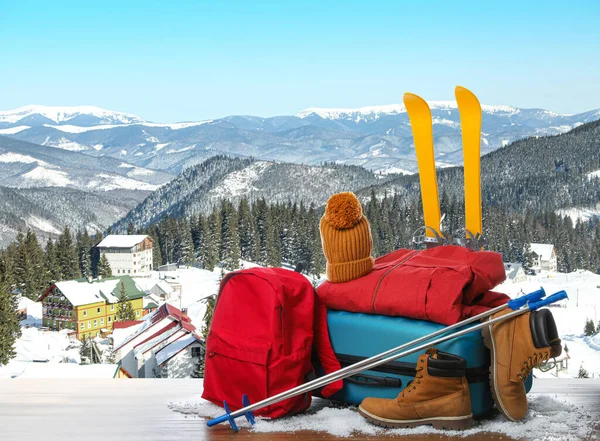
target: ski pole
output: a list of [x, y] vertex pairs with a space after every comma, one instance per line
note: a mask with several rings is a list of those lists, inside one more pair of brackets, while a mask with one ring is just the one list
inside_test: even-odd
[[[507, 308], [517, 310], [530, 302], [540, 301], [545, 295], [543, 288], [527, 295], [511, 300], [505, 304], [480, 314], [444, 328], [422, 337], [366, 359], [289, 390], [278, 394], [234, 412], [229, 412], [228, 407], [225, 401], [226, 414], [207, 422], [207, 426], [212, 426], [228, 420], [232, 428], [236, 429], [234, 419], [244, 414], [249, 421], [253, 420], [252, 411], [324, 386], [338, 379], [342, 379], [373, 367], [373, 363], [383, 364], [378, 362], [388, 356], [415, 345], [429, 340], [458, 328], [490, 316]], [[247, 401], [245, 394], [242, 401]]]

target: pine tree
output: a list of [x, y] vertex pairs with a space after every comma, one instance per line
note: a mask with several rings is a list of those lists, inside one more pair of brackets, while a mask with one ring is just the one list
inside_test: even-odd
[[220, 259], [223, 263], [226, 269], [233, 270], [239, 268], [240, 252], [240, 240], [238, 232], [238, 222], [236, 210], [233, 205], [229, 201], [223, 200], [221, 207], [221, 242]]
[[49, 283], [59, 281], [60, 275], [60, 270], [57, 259], [55, 245], [53, 241], [49, 239], [46, 245], [44, 256], [44, 279]]
[[587, 370], [583, 367], [583, 364], [581, 364], [578, 373], [578, 377], [576, 378], [589, 378], [589, 374]]
[[584, 329], [584, 335], [587, 336], [592, 336], [594, 335], [596, 331], [595, 326], [593, 320], [589, 319], [585, 321], [587, 322], [586, 323]]
[[97, 274], [98, 276], [103, 278], [112, 277], [112, 270], [105, 254], [102, 254], [98, 266]]
[[569, 353], [569, 349], [566, 343], [565, 342], [564, 351], [567, 355]]
[[78, 232], [76, 239], [76, 246], [78, 258], [79, 268], [81, 275], [85, 278], [93, 276], [92, 269], [92, 240], [89, 236], [86, 230], [84, 228], [83, 232]]
[[[206, 310], [203, 317], [203, 325], [201, 331], [202, 336], [206, 341], [209, 332], [212, 319], [216, 302], [217, 294], [206, 297], [202, 300], [206, 305]], [[223, 275], [220, 279], [222, 280]]]
[[19, 320], [17, 313], [18, 305], [17, 296], [13, 294], [8, 286], [4, 282], [0, 280], [0, 365], [6, 365], [16, 354], [14, 350], [15, 341], [21, 336], [21, 330]]
[[156, 224], [153, 224], [146, 233], [153, 239], [153, 269], [155, 270], [164, 263], [162, 257], [161, 249], [159, 241], [159, 230]]
[[243, 198], [239, 203], [238, 212], [238, 227], [241, 259], [251, 261], [253, 260], [256, 253], [256, 239], [255, 222], [253, 218], [251, 209], [247, 199]]
[[126, 293], [125, 285], [122, 280], [120, 283], [120, 291], [119, 300], [117, 304], [116, 321], [132, 321], [136, 319], [135, 312], [132, 305], [128, 300]]
[[81, 345], [79, 349], [79, 353], [81, 361], [81, 364], [91, 364], [91, 360], [90, 347], [91, 349], [90, 341], [88, 338], [84, 337], [81, 341]]
[[205, 357], [200, 357], [196, 362], [194, 366], [194, 368], [191, 375], [191, 378], [197, 378], [195, 379], [204, 378], [204, 373]]
[[128, 225], [127, 232], [128, 235], [134, 235], [136, 231], [135, 232], [135, 227], [132, 221], [130, 221]]
[[58, 263], [60, 270], [60, 278], [63, 280], [72, 280], [81, 276], [79, 269], [78, 257], [71, 233], [69, 228], [66, 225], [56, 244], [56, 251]]

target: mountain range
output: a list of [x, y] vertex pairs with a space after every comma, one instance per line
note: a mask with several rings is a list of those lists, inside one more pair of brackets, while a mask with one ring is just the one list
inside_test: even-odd
[[[185, 169], [217, 154], [314, 165], [329, 162], [362, 166], [373, 171], [385, 173], [413, 173], [417, 170], [410, 126], [406, 110], [401, 103], [352, 109], [309, 108], [294, 115], [264, 118], [252, 116], [232, 116], [208, 121], [175, 123], [152, 123], [131, 114], [106, 110], [91, 106], [69, 107], [29, 106], [10, 111], [0, 112], [0, 134], [32, 143], [78, 152], [97, 157], [113, 157], [139, 167], [179, 174]], [[565, 115], [545, 110], [483, 105], [482, 155], [516, 140], [531, 136], [543, 136], [563, 133], [584, 123], [600, 119], [600, 109], [574, 115]], [[436, 158], [440, 167], [462, 164], [461, 138], [459, 114], [455, 102], [431, 101], [436, 147]]]

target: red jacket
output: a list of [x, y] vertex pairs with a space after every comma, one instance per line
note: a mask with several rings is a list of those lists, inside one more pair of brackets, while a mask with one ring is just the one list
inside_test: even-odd
[[458, 246], [443, 246], [419, 251], [402, 249], [376, 259], [373, 270], [367, 275], [352, 281], [341, 283], [324, 282], [316, 290], [327, 307], [331, 309], [391, 316], [400, 316], [430, 321], [448, 325], [453, 324], [505, 303], [510, 299], [506, 295], [489, 291], [506, 279], [505, 270], [500, 253], [485, 251], [474, 251]]

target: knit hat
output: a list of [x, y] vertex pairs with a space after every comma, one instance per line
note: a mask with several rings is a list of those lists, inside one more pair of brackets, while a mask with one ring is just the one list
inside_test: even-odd
[[345, 282], [362, 277], [370, 272], [374, 264], [374, 260], [371, 255], [372, 249], [372, 238], [369, 222], [363, 214], [361, 204], [352, 192], [345, 192], [332, 195], [327, 203], [325, 213], [320, 222], [320, 229], [322, 246], [327, 262], [326, 268], [327, 280], [334, 283]]

